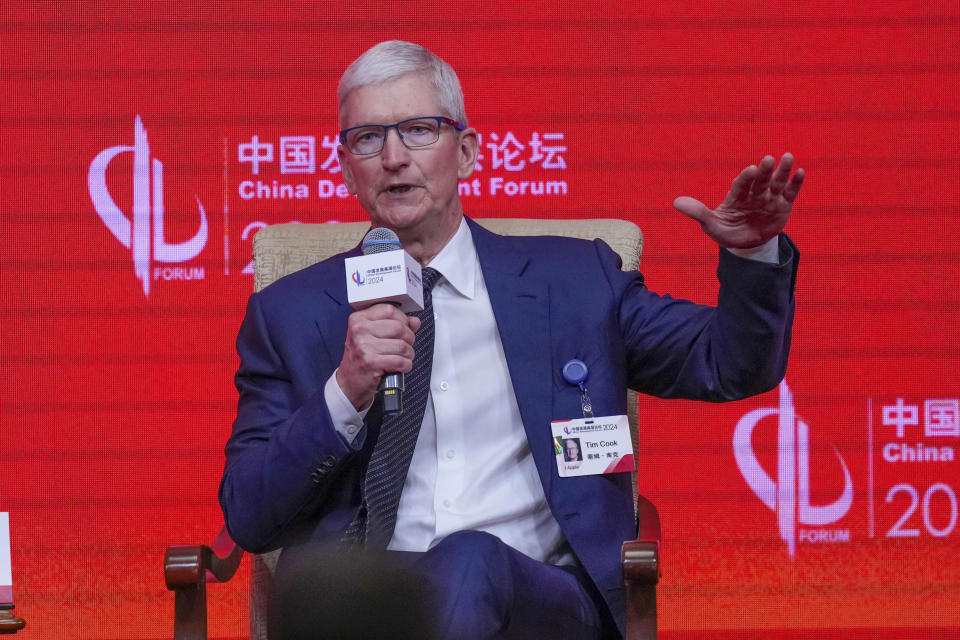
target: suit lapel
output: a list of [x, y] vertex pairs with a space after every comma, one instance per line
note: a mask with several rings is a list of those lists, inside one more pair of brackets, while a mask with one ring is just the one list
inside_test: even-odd
[[547, 282], [531, 274], [531, 256], [519, 254], [508, 239], [490, 232], [468, 219], [499, 332], [524, 427], [545, 493], [549, 497], [555, 463], [550, 425], [552, 401], [551, 347], [549, 313], [549, 288]]
[[[341, 361], [344, 351], [347, 326], [346, 319], [353, 310], [347, 301], [343, 262], [345, 258], [361, 255], [360, 245], [358, 245], [335, 261], [328, 276], [317, 279], [326, 283], [323, 289], [323, 294], [329, 299], [319, 306], [315, 315], [315, 324], [320, 334], [331, 362], [336, 366]], [[335, 303], [332, 307], [327, 303], [331, 300]]]

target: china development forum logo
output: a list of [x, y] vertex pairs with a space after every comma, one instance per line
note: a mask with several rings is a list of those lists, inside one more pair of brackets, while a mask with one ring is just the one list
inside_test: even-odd
[[[178, 264], [194, 259], [206, 247], [208, 228], [206, 213], [199, 197], [195, 196], [200, 219], [199, 229], [192, 239], [179, 243], [166, 243], [164, 229], [163, 166], [159, 160], [151, 157], [146, 131], [138, 114], [135, 119], [134, 146], [118, 145], [103, 150], [93, 159], [88, 172], [88, 186], [91, 199], [100, 218], [118, 241], [131, 251], [136, 277], [141, 281], [144, 294], [149, 297], [151, 279], [174, 279], [181, 280], [204, 279], [203, 267], [187, 269], [182, 267], [155, 267], [153, 263]], [[129, 218], [119, 209], [109, 191], [106, 182], [106, 170], [115, 157], [128, 152], [133, 152], [133, 197], [132, 214]]]
[[[749, 487], [766, 506], [776, 513], [780, 536], [787, 545], [789, 555], [794, 557], [797, 541], [818, 542], [845, 542], [850, 540], [849, 529], [810, 529], [802, 527], [821, 527], [837, 522], [849, 512], [853, 498], [853, 484], [846, 462], [837, 449], [833, 449], [843, 471], [844, 487], [839, 497], [831, 504], [815, 506], [810, 503], [810, 427], [796, 416], [792, 395], [785, 380], [779, 386], [779, 407], [759, 408], [744, 415], [737, 423], [733, 438], [733, 450], [738, 467]], [[775, 480], [764, 470], [756, 456], [751, 440], [754, 428], [769, 416], [777, 416], [777, 467]]]

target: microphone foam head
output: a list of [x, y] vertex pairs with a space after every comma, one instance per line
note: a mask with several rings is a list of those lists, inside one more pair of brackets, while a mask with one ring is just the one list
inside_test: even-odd
[[379, 227], [370, 230], [366, 235], [362, 241], [361, 248], [363, 255], [370, 255], [378, 253], [398, 250], [402, 248], [401, 244], [398, 237], [395, 232], [387, 228]]

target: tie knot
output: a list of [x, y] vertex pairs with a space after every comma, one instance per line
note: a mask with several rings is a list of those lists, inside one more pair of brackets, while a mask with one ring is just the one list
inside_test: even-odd
[[436, 283], [442, 276], [440, 272], [433, 268], [427, 267], [422, 270], [422, 276], [423, 287], [425, 291], [431, 291]]

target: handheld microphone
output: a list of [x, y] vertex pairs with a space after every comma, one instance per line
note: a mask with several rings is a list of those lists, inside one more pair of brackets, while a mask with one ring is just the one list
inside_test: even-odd
[[[423, 310], [423, 294], [420, 264], [403, 251], [395, 231], [384, 228], [374, 228], [367, 233], [361, 244], [362, 256], [345, 259], [345, 265], [348, 300], [354, 309], [362, 309], [378, 303], [392, 304], [406, 313]], [[393, 415], [402, 412], [403, 373], [398, 372], [384, 374], [377, 390], [382, 394], [384, 415]]]
[[385, 252], [400, 250], [402, 247], [398, 237], [395, 232], [390, 229], [383, 227], [371, 229], [364, 237], [361, 246], [361, 250], [364, 256]]
[[[404, 376], [402, 372], [388, 372], [382, 376], [378, 389], [383, 399], [383, 412], [385, 416], [394, 415], [402, 412], [402, 395], [404, 383]], [[392, 230], [382, 227], [372, 229], [367, 233], [362, 242], [361, 249], [364, 256], [402, 249], [398, 236]], [[389, 303], [399, 307], [398, 302], [388, 301]]]

